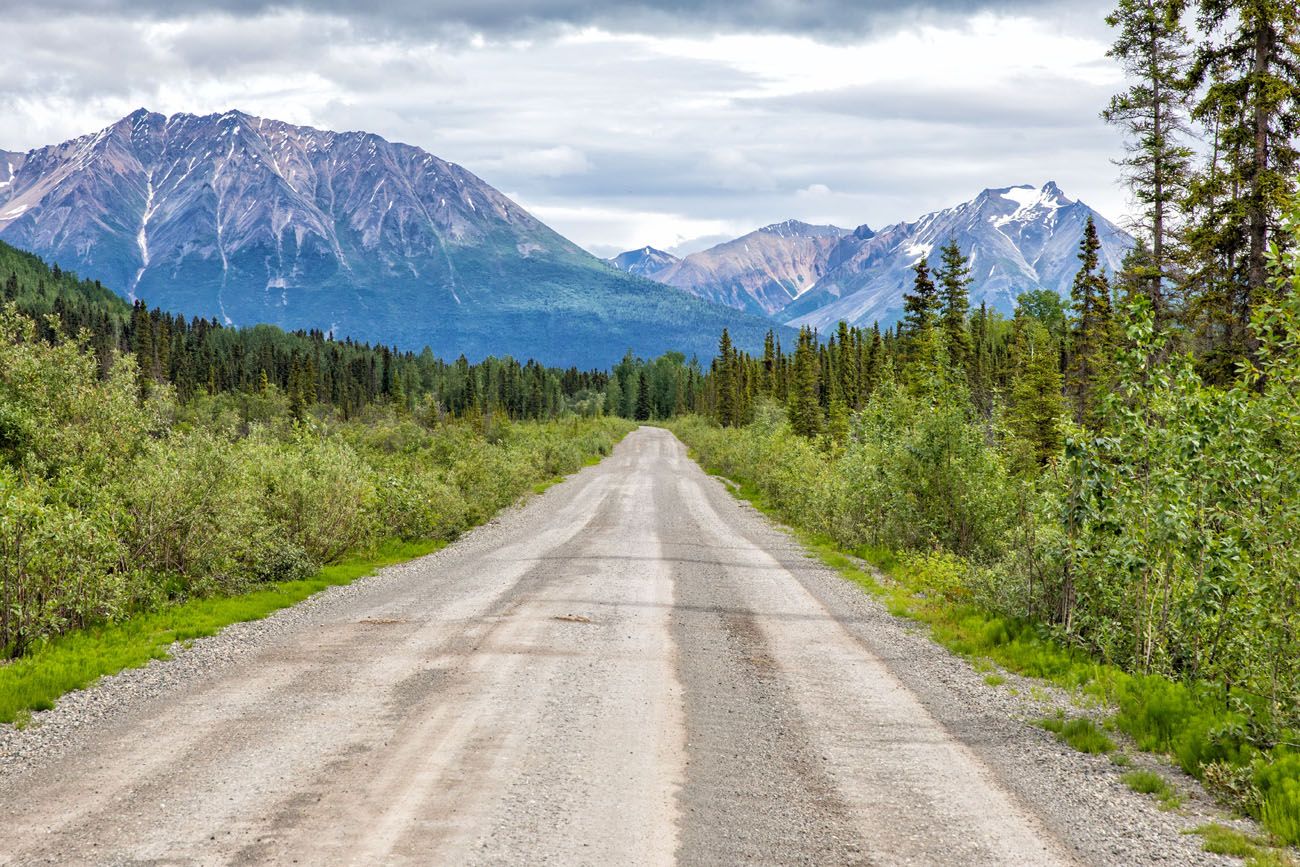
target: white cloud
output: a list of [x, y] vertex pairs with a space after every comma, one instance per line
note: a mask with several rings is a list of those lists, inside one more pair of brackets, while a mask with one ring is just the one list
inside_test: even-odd
[[677, 28], [671, 35], [586, 28], [451, 41], [359, 25], [345, 16], [281, 10], [245, 17], [216, 13], [159, 20], [107, 14], [19, 15], [6, 21], [6, 49], [0, 56], [0, 148], [19, 149], [55, 142], [98, 129], [141, 105], [160, 111], [216, 112], [231, 108], [323, 127], [367, 130], [421, 147], [465, 166], [499, 188], [515, 191], [540, 217], [588, 248], [604, 254], [649, 243], [666, 248], [791, 218], [849, 226], [890, 223], [969, 198], [984, 187], [1056, 179], [1067, 192], [1116, 217], [1124, 207], [1110, 159], [1119, 153], [1118, 138], [1096, 116], [1119, 77], [1097, 29], [1069, 27], [1047, 16], [982, 14], [833, 39], [799, 32], [755, 34]]
[[[525, 195], [511, 194], [514, 199], [553, 228], [571, 238], [584, 238], [583, 245], [598, 256], [610, 257], [631, 248], [647, 244], [661, 249], [672, 250], [703, 236], [720, 239], [734, 237], [752, 229], [741, 222], [694, 218], [685, 214], [578, 205], [530, 203]], [[635, 243], [628, 243], [629, 237], [642, 239]]]

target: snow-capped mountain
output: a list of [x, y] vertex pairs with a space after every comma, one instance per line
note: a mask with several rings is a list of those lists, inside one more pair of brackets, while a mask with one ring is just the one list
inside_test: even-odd
[[831, 261], [830, 253], [850, 231], [835, 226], [811, 225], [793, 219], [756, 230], [739, 238], [690, 255], [660, 270], [644, 275], [661, 282], [684, 289], [702, 298], [757, 314], [773, 316], [818, 283]]
[[154, 305], [191, 315], [214, 316], [240, 325], [267, 322], [291, 328], [311, 328], [414, 348], [428, 345], [444, 356], [512, 353], [553, 362], [603, 366], [630, 347], [644, 355], [669, 350], [710, 353], [723, 326], [730, 326], [744, 344], [759, 346], [767, 323], [698, 301], [679, 291], [615, 272], [465, 169], [413, 147], [363, 132], [330, 132], [232, 112], [206, 116], [157, 114], [141, 109], [97, 133], [23, 154], [0, 153], [0, 238]]
[[649, 278], [679, 262], [679, 258], [669, 253], [650, 246], [646, 246], [641, 249], [626, 251], [606, 261], [617, 269], [635, 275]]
[[1004, 313], [1012, 312], [1017, 294], [1045, 288], [1067, 296], [1079, 265], [1077, 251], [1089, 215], [1095, 220], [1100, 235], [1102, 266], [1110, 273], [1117, 272], [1134, 239], [1084, 203], [1069, 198], [1051, 181], [1039, 188], [1030, 184], [985, 190], [969, 202], [875, 231], [864, 225], [851, 232], [832, 226], [813, 226], [793, 220], [771, 226], [690, 256], [660, 269], [644, 268], [640, 274], [687, 290], [703, 298], [767, 316], [793, 326], [810, 325], [825, 329], [844, 319], [854, 324], [887, 326], [901, 318], [903, 293], [911, 288], [915, 264], [923, 255], [937, 261], [937, 249], [953, 238], [972, 261], [971, 300]]
[[1046, 288], [1067, 295], [1079, 265], [1077, 253], [1088, 217], [1095, 219], [1101, 242], [1101, 261], [1104, 268], [1114, 274], [1135, 241], [1126, 233], [1081, 201], [1071, 200], [1051, 181], [1039, 188], [1028, 185], [983, 190], [973, 201], [923, 216], [915, 222], [895, 224], [858, 243], [841, 245], [835, 252], [836, 260], [813, 289], [785, 308], [777, 318], [793, 325], [812, 325], [824, 329], [843, 319], [855, 324], [891, 324], [902, 316], [902, 294], [912, 286], [914, 264], [925, 255], [937, 266], [937, 249], [953, 238], [971, 261], [972, 282], [970, 290], [973, 305], [985, 302], [992, 308], [1009, 314], [1019, 293]]

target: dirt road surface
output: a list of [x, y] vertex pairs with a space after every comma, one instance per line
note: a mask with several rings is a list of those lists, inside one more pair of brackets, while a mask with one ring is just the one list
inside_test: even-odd
[[[615, 454], [432, 556], [322, 595], [259, 624], [241, 625], [149, 669], [110, 680], [51, 713], [42, 747], [0, 773], [0, 862], [145, 864], [1001, 864], [1134, 863], [1215, 863], [1152, 818], [1136, 796], [1119, 792], [1036, 728], [985, 701], [970, 668], [904, 628], [699, 469], [667, 431], [643, 427], [620, 444]], [[87, 720], [63, 718], [89, 702], [99, 709]]]

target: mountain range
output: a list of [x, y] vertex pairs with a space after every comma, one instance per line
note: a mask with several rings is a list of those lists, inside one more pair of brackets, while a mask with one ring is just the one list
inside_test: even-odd
[[416, 349], [427, 346], [444, 357], [512, 354], [554, 364], [603, 367], [629, 349], [645, 357], [672, 350], [708, 357], [725, 326], [739, 347], [756, 351], [769, 327], [790, 338], [784, 326], [887, 325], [899, 319], [916, 262], [953, 238], [971, 259], [971, 300], [1010, 313], [1019, 292], [1042, 288], [1066, 294], [1079, 265], [1075, 254], [1087, 218], [1098, 223], [1103, 265], [1114, 273], [1134, 240], [1084, 203], [1069, 198], [1053, 183], [987, 189], [968, 202], [875, 231], [786, 220], [682, 258], [648, 246], [602, 261], [579, 248], [472, 173], [417, 148], [368, 133], [325, 131], [231, 111], [224, 114], [166, 116], [141, 109], [96, 133], [24, 153], [0, 151], [0, 238], [154, 306], [240, 325], [261, 322]]
[[[767, 316], [793, 326], [811, 325], [824, 331], [843, 319], [856, 325], [891, 324], [901, 318], [903, 294], [911, 288], [916, 263], [923, 257], [937, 258], [936, 250], [952, 238], [971, 260], [971, 301], [1010, 314], [1020, 292], [1044, 289], [1067, 295], [1079, 265], [1076, 252], [1089, 216], [1097, 223], [1103, 268], [1115, 274], [1134, 243], [1132, 237], [1083, 202], [1068, 198], [1053, 181], [1038, 187], [1027, 185], [987, 189], [968, 202], [875, 231], [864, 225], [854, 231], [787, 221], [661, 265], [642, 258], [637, 274], [687, 290], [703, 298]], [[621, 268], [626, 254], [609, 261]]]
[[323, 131], [232, 111], [224, 114], [166, 116], [140, 109], [97, 133], [25, 153], [0, 152], [0, 238], [154, 306], [240, 325], [264, 322], [417, 349], [428, 346], [444, 357], [512, 354], [551, 363], [604, 367], [628, 349], [646, 356], [670, 350], [711, 355], [722, 327], [729, 327], [738, 345], [757, 349], [772, 322], [609, 267], [562, 236], [470, 172], [410, 145], [392, 143], [370, 133]]

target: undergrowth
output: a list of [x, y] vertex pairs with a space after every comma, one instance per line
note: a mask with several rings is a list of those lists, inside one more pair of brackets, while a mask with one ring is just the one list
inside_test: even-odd
[[1058, 738], [1080, 752], [1097, 755], [1110, 753], [1116, 750], [1116, 744], [1088, 718], [1076, 718], [1067, 720], [1062, 716], [1040, 720], [1041, 727], [1056, 734]]
[[1194, 832], [1203, 838], [1203, 851], [1244, 859], [1246, 867], [1295, 867], [1295, 861], [1286, 853], [1272, 847], [1269, 841], [1218, 823], [1210, 823], [1196, 828]]

